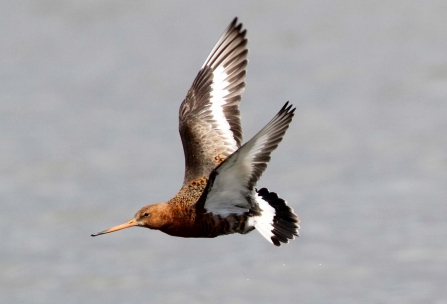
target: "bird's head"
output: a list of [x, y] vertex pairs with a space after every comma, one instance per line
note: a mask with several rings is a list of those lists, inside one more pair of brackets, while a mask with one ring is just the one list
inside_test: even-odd
[[163, 215], [163, 209], [162, 204], [156, 204], [152, 205], [149, 205], [142, 208], [135, 214], [134, 218], [127, 222], [120, 225], [115, 226], [111, 228], [91, 235], [92, 236], [96, 236], [113, 232], [127, 228], [133, 227], [135, 226], [144, 227], [152, 229], [159, 229], [166, 224], [166, 219]]

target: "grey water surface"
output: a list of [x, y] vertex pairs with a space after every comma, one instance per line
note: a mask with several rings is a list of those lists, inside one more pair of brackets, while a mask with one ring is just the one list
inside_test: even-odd
[[[91, 1], [11, 0], [0, 3], [0, 303], [447, 303], [447, 1], [439, 1]], [[201, 65], [222, 32], [236, 15], [248, 30], [250, 52], [246, 91], [241, 106], [245, 141], [266, 124], [288, 99], [297, 107], [295, 119], [258, 185], [280, 193], [301, 217], [301, 237], [278, 249], [255, 232], [212, 239], [181, 239], [138, 227], [91, 239], [90, 234], [127, 221], [141, 206], [170, 199], [182, 184], [184, 160], [177, 128], [178, 108]]]

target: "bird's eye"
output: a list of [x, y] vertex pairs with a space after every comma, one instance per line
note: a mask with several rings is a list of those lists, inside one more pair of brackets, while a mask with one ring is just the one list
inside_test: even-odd
[[147, 212], [143, 214], [144, 217], [148, 217], [149, 216], [149, 212], [148, 214]]

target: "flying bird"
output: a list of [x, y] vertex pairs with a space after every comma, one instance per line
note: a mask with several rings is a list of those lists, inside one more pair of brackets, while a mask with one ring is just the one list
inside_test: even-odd
[[171, 236], [201, 238], [209, 238], [236, 233], [245, 234], [255, 229], [271, 243], [278, 246], [299, 235], [298, 217], [284, 199], [264, 188], [257, 190], [255, 186], [267, 166], [271, 152], [275, 150], [281, 141], [293, 118], [295, 109], [287, 102], [266, 126], [247, 142], [243, 146], [239, 106], [245, 86], [248, 50], [246, 32], [236, 17], [222, 35], [214, 47], [200, 70], [180, 107], [179, 114], [179, 130], [183, 146], [185, 159], [185, 171], [183, 185], [177, 194], [167, 202], [149, 205], [140, 209], [131, 220], [125, 223], [92, 235], [96, 236], [135, 226], [159, 230]]

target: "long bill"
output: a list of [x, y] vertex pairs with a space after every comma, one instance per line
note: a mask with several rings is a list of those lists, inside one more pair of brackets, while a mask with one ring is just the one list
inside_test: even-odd
[[107, 230], [102, 231], [91, 235], [93, 237], [113, 232], [127, 228], [133, 227], [138, 225], [135, 219], [133, 219], [121, 225], [118, 225]]

